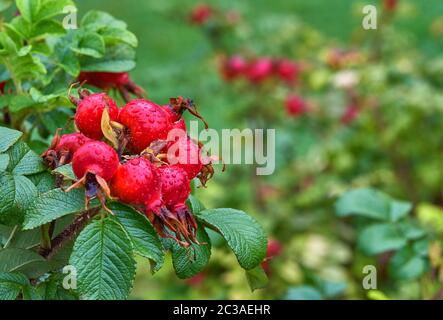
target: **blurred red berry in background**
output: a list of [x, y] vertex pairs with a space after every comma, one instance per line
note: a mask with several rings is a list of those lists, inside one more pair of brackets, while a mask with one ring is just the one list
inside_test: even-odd
[[306, 104], [304, 100], [300, 97], [296, 95], [292, 94], [288, 95], [285, 101], [285, 103], [286, 111], [289, 116], [293, 116], [295, 117], [300, 115], [306, 112]]
[[288, 59], [281, 59], [276, 62], [275, 67], [275, 72], [276, 74], [281, 80], [286, 82], [290, 84], [295, 82], [297, 79], [300, 69], [300, 67], [294, 62]]
[[396, 10], [398, 4], [398, 0], [384, 0], [384, 7], [386, 11], [392, 12]]
[[213, 9], [208, 5], [204, 4], [200, 4], [195, 7], [192, 11], [190, 17], [191, 22], [198, 25], [201, 25], [205, 23], [212, 17], [213, 13]]
[[273, 72], [273, 63], [272, 59], [265, 57], [257, 59], [251, 62], [247, 68], [246, 75], [249, 80], [250, 81], [255, 84], [259, 84], [261, 83], [269, 77]]
[[344, 124], [350, 124], [357, 116], [360, 110], [359, 109], [356, 105], [351, 105], [347, 107], [344, 113], [341, 118], [341, 122]]
[[243, 57], [242, 57], [238, 55], [233, 55], [235, 56], [230, 57], [223, 62], [221, 70], [222, 75], [225, 80], [228, 81], [232, 80], [242, 75], [245, 71], [247, 67], [247, 64]]

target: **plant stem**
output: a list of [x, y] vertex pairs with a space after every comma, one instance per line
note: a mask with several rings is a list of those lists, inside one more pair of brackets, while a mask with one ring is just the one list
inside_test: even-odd
[[49, 232], [50, 224], [45, 224], [40, 227], [41, 233], [41, 242], [39, 250], [42, 252], [43, 252], [47, 251], [51, 249], [51, 239], [49, 235]]
[[85, 226], [87, 222], [100, 212], [100, 208], [94, 208], [85, 211], [75, 218], [75, 220], [58, 235], [53, 239], [52, 239], [50, 248], [46, 250], [39, 250], [40, 253], [44, 258], [49, 259], [61, 248], [82, 230]]

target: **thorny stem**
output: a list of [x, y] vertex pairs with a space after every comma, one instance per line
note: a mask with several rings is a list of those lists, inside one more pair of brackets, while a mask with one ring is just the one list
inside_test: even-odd
[[100, 212], [100, 208], [94, 208], [85, 211], [75, 218], [75, 220], [58, 235], [51, 241], [51, 245], [50, 249], [45, 250], [39, 252], [44, 258], [49, 259], [60, 249], [84, 228], [86, 224], [89, 220]]

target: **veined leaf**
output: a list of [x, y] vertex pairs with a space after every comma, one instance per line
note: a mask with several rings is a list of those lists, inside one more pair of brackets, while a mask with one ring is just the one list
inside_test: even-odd
[[88, 225], [80, 234], [76, 240], [70, 260], [70, 264], [77, 268], [78, 274], [78, 289], [83, 298], [88, 299], [126, 299], [129, 294], [135, 274], [135, 262], [132, 255], [132, 248], [130, 240], [121, 226], [114, 219], [108, 218], [101, 220], [95, 220]]
[[226, 240], [228, 244], [235, 254], [241, 266], [247, 270], [257, 267], [260, 263], [265, 258], [267, 246], [267, 241], [265, 233], [259, 224], [251, 217], [242, 211], [228, 208], [222, 208], [220, 209], [208, 209], [200, 212], [196, 217], [201, 221], [216, 229]]

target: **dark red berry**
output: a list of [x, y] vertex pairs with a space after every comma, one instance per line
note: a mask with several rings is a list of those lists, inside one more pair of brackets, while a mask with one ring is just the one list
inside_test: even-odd
[[129, 149], [135, 153], [139, 153], [145, 149], [154, 141], [159, 139], [163, 140], [167, 138], [168, 133], [171, 128], [170, 117], [168, 113], [160, 106], [150, 101], [142, 99], [136, 99], [131, 101], [120, 111], [119, 118], [119, 122], [127, 128], [129, 132], [129, 139], [128, 143]]
[[118, 168], [119, 164], [119, 159], [115, 150], [104, 142], [98, 141], [92, 141], [94, 142], [89, 142], [80, 147], [75, 153], [72, 160], [72, 166], [74, 173], [78, 179], [82, 178], [88, 173], [98, 176], [107, 182], [111, 180]]
[[78, 103], [75, 115], [75, 123], [78, 129], [86, 136], [92, 139], [98, 140], [103, 137], [101, 126], [101, 121], [103, 110], [107, 107], [111, 121], [116, 121], [119, 113], [118, 108], [114, 100], [104, 93], [93, 94], [84, 96]]

